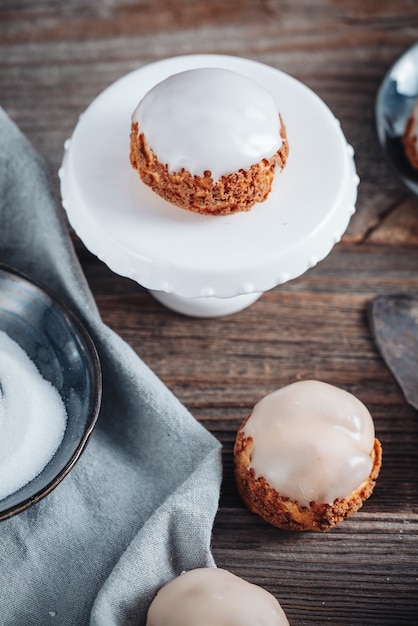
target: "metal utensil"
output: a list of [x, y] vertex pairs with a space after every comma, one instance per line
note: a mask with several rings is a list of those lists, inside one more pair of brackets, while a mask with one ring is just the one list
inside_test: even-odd
[[391, 67], [384, 78], [377, 95], [375, 112], [377, 132], [382, 149], [390, 165], [398, 178], [411, 194], [418, 196], [418, 171], [413, 169], [405, 155], [401, 139], [412, 107], [418, 96], [418, 42], [405, 52]]
[[371, 301], [369, 308], [369, 321], [376, 344], [383, 358], [399, 384], [408, 403], [418, 410], [418, 387], [417, 383], [418, 369], [418, 296], [400, 294], [398, 295], [378, 296]]

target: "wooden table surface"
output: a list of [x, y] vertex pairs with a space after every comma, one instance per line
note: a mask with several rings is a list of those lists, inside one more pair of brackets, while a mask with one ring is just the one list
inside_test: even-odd
[[[277, 67], [309, 85], [328, 105], [340, 120], [347, 139], [353, 145], [360, 182], [357, 210], [344, 237], [327, 258], [304, 275], [269, 292], [250, 308], [230, 317], [208, 320], [183, 317], [163, 307], [134, 282], [117, 276], [88, 252], [74, 234], [76, 248], [104, 321], [120, 334], [203, 424], [223, 443], [224, 480], [213, 536], [213, 554], [218, 565], [270, 590], [280, 600], [292, 626], [316, 624], [393, 626], [418, 624], [418, 414], [409, 406], [377, 351], [366, 319], [366, 306], [375, 295], [418, 291], [418, 200], [407, 195], [382, 158], [374, 128], [374, 105], [378, 85], [391, 63], [418, 38], [418, 3], [414, 0], [328, 0], [287, 2], [278, 0], [119, 0], [55, 2], [51, 0], [0, 0], [0, 102], [46, 160], [59, 201], [57, 172], [62, 158], [64, 140], [70, 135], [80, 113], [101, 90], [125, 73], [158, 59], [188, 53], [219, 53], [243, 56]], [[238, 425], [262, 396], [292, 381], [309, 378], [322, 379], [354, 393], [370, 408], [384, 453], [382, 471], [373, 496], [355, 516], [327, 534], [284, 532], [269, 526], [244, 508], [235, 489], [232, 467], [232, 447]]]

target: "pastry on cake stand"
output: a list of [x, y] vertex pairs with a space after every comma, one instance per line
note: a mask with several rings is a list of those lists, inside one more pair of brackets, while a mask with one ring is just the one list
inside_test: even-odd
[[[183, 314], [200, 317], [214, 317], [235, 313], [252, 304], [266, 291], [299, 276], [325, 258], [344, 233], [355, 210], [358, 182], [352, 148], [347, 142], [338, 121], [321, 99], [301, 82], [274, 68], [243, 58], [219, 55], [189, 55], [156, 62], [132, 72], [112, 84], [95, 99], [81, 116], [71, 137], [66, 143], [63, 161], [60, 171], [62, 201], [70, 223], [87, 248], [118, 274], [131, 278], [147, 289], [164, 305]], [[204, 67], [216, 67], [230, 69], [258, 82], [271, 93], [286, 124], [290, 152], [285, 170], [277, 176], [267, 200], [256, 205], [248, 212], [224, 216], [205, 216], [175, 207], [157, 195], [141, 181], [129, 163], [129, 142], [131, 115], [137, 104], [152, 87], [171, 75], [185, 70]]]

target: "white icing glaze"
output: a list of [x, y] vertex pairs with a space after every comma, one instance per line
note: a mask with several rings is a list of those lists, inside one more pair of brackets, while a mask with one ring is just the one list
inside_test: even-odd
[[263, 398], [255, 407], [244, 427], [244, 435], [253, 439], [251, 465], [257, 478], [263, 476], [271, 486], [283, 495], [306, 507], [312, 502], [332, 504], [337, 499], [345, 498], [369, 476], [372, 468], [371, 452], [373, 448], [375, 433], [372, 417], [363, 403], [350, 393], [321, 381], [300, 381], [287, 386]]
[[201, 568], [186, 572], [171, 581], [160, 590], [152, 603], [148, 612], [146, 626], [198, 626], [202, 624], [209, 626], [289, 626], [288, 621], [280, 605], [272, 594], [263, 589], [240, 578], [225, 570], [217, 568]]
[[250, 79], [230, 70], [214, 68], [204, 68], [185, 71], [171, 76], [155, 86], [145, 95], [133, 113], [132, 121], [137, 122], [147, 141], [160, 162], [167, 164], [170, 172], [177, 172], [184, 168], [194, 175], [202, 175], [207, 170], [211, 171], [214, 180], [242, 169], [246, 170], [264, 158], [270, 158], [281, 146], [279, 115], [273, 97], [261, 86]]
[[38, 475], [55, 453], [64, 435], [67, 417], [63, 402], [57, 390], [47, 381], [42, 376], [35, 365], [21, 347], [4, 332], [0, 332], [0, 453], [0, 500], [16, 491]]

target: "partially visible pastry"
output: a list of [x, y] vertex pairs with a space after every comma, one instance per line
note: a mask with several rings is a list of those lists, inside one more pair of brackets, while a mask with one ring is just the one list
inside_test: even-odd
[[380, 470], [382, 454], [381, 445], [375, 437], [374, 423], [368, 410], [362, 402], [350, 393], [323, 382], [308, 380], [291, 384], [265, 397], [258, 403], [239, 429], [234, 448], [235, 473], [239, 493], [249, 509], [273, 525], [283, 529], [327, 531], [356, 512], [371, 494]]
[[223, 215], [250, 210], [253, 205], [266, 199], [271, 190], [275, 174], [285, 167], [288, 154], [288, 145], [285, 127], [273, 98], [261, 85], [246, 77], [230, 70], [218, 68], [201, 68], [182, 72], [171, 76], [156, 85], [146, 94], [132, 114], [130, 141], [130, 162], [144, 183], [170, 203], [194, 212], [211, 215]]
[[414, 105], [408, 119], [402, 139], [406, 156], [412, 167], [418, 170], [418, 99]]
[[146, 626], [205, 626], [289, 626], [285, 613], [274, 596], [262, 588], [248, 582], [223, 569], [215, 568], [200, 568], [186, 572], [175, 578], [160, 589], [150, 606], [148, 612]]

